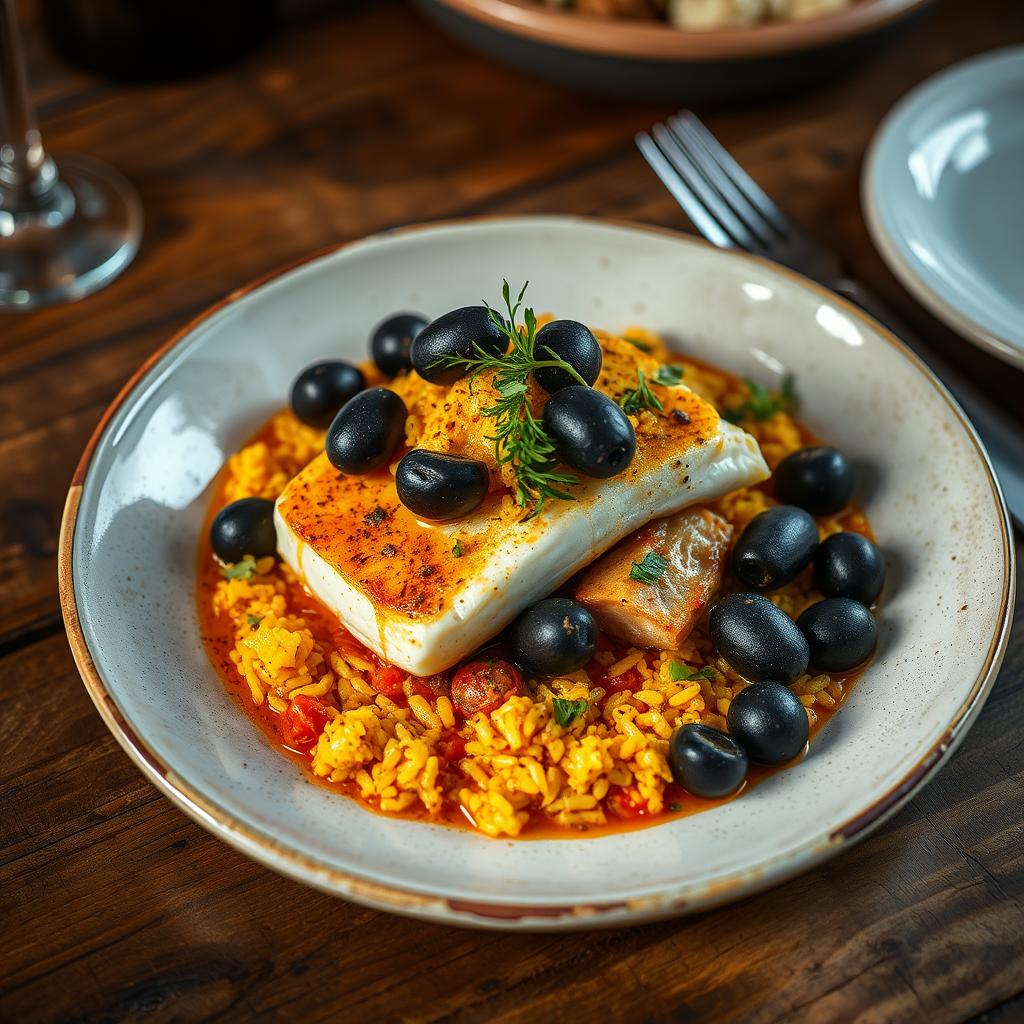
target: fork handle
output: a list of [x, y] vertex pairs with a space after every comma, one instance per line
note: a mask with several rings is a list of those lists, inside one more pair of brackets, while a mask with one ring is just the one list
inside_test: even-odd
[[882, 301], [858, 281], [846, 277], [827, 281], [829, 287], [858, 306], [888, 328], [901, 339], [928, 365], [957, 401], [975, 428], [987, 450], [1004, 493], [1007, 506], [1018, 527], [1024, 529], [1024, 430], [980, 392], [977, 387], [917, 338]]

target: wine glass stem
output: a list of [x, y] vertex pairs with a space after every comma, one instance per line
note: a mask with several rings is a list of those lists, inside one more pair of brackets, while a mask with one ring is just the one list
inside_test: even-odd
[[15, 14], [15, 0], [0, 0], [0, 207], [12, 210], [27, 209], [40, 205], [55, 184], [57, 176], [55, 166], [44, 150], [29, 98], [24, 57]]

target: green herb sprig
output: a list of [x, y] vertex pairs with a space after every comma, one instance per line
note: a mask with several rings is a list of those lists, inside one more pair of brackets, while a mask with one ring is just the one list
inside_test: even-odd
[[742, 405], [721, 409], [721, 416], [729, 422], [738, 423], [745, 419], [751, 419], [758, 422], [765, 422], [778, 412], [790, 412], [796, 407], [798, 400], [795, 389], [794, 375], [789, 375], [784, 378], [780, 392], [774, 396], [766, 389], [755, 381], [745, 377], [744, 381], [749, 391], [749, 398]]
[[[646, 409], [663, 411], [663, 404], [651, 389], [644, 372], [637, 369], [637, 387], [627, 390], [617, 402], [627, 414], [634, 414]], [[659, 367], [653, 379], [654, 384], [665, 387], [675, 387], [680, 385], [684, 372], [684, 367], [673, 364], [667, 364]]]
[[221, 571], [223, 576], [228, 579], [242, 579], [249, 580], [256, 572], [256, 564], [254, 558], [248, 557], [232, 565], [228, 565], [222, 566]]
[[634, 414], [646, 409], [651, 409], [663, 412], [663, 405], [647, 384], [644, 372], [638, 369], [637, 374], [638, 383], [636, 387], [628, 390], [619, 398], [618, 403], [626, 414]]
[[463, 555], [463, 551], [460, 540], [456, 539], [451, 549], [451, 553], [454, 558], [461, 558]]
[[576, 718], [585, 713], [588, 707], [588, 701], [583, 699], [577, 700], [571, 700], [557, 697], [552, 700], [553, 711], [557, 724], [564, 728], [569, 726]]
[[710, 665], [697, 670], [692, 670], [687, 666], [677, 661], [671, 661], [669, 668], [669, 672], [671, 680], [676, 682], [709, 679], [714, 678], [714, 670]]
[[497, 462], [501, 465], [512, 464], [516, 478], [516, 501], [522, 507], [534, 505], [529, 517], [537, 516], [548, 499], [575, 500], [565, 489], [580, 483], [576, 476], [558, 470], [555, 446], [540, 420], [534, 417], [527, 399], [529, 374], [537, 370], [549, 367], [561, 369], [585, 387], [586, 383], [576, 370], [546, 345], [541, 351], [551, 358], [539, 358], [536, 349], [537, 322], [532, 308], [523, 310], [524, 332], [517, 330], [516, 321], [529, 282], [522, 289], [513, 304], [508, 282], [504, 280], [502, 293], [508, 316], [507, 320], [485, 303], [491, 321], [510, 342], [511, 348], [506, 354], [496, 356], [488, 353], [474, 342], [474, 355], [470, 357], [447, 355], [437, 361], [440, 366], [469, 369], [470, 386], [481, 373], [493, 371], [493, 386], [500, 396], [496, 404], [481, 410], [483, 415], [494, 420], [494, 434], [486, 438], [494, 443]]
[[655, 585], [668, 568], [669, 563], [655, 551], [651, 550], [646, 553], [640, 562], [632, 562], [629, 578], [648, 585]]

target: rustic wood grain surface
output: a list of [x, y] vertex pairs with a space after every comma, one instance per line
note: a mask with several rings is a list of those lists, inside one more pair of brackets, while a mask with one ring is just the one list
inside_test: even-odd
[[[552, 936], [477, 933], [415, 923], [335, 900], [259, 868], [193, 824], [146, 783], [107, 732], [81, 686], [63, 634], [56, 592], [55, 551], [61, 503], [77, 456], [107, 403], [147, 354], [203, 307], [251, 278], [319, 247], [398, 224], [487, 212], [575, 212], [687, 227], [631, 145], [633, 132], [670, 112], [664, 106], [593, 99], [532, 80], [469, 53], [399, 2], [342, 3], [296, 23], [241, 65], [195, 81], [147, 86], [118, 86], [61, 66], [28, 24], [33, 79], [47, 141], [54, 150], [83, 150], [118, 166], [136, 183], [147, 211], [146, 235], [138, 261], [113, 287], [77, 305], [0, 321], [0, 1021], [395, 1020], [895, 1021], [1024, 1021], [1024, 628], [1017, 629], [993, 695], [962, 749], [927, 789], [879, 833], [823, 868], [762, 896], [698, 917], [622, 931]], [[798, 96], [705, 113], [713, 130], [803, 225], [847, 255], [853, 270], [900, 310], [906, 320], [1018, 416], [1023, 377], [964, 344], [915, 306], [869, 245], [858, 203], [858, 171], [869, 136], [893, 101], [929, 74], [961, 58], [1024, 38], [1021, 0], [949, 0], [894, 48], [837, 83]]]

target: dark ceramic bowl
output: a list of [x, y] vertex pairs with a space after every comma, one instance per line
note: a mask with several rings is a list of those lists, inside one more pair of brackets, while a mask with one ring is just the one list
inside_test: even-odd
[[862, 64], [934, 0], [860, 0], [844, 11], [812, 20], [709, 31], [686, 31], [661, 22], [601, 18], [553, 9], [535, 0], [415, 0], [419, 7], [454, 35], [483, 52], [529, 72], [582, 89], [618, 96], [676, 101], [689, 103], [746, 99], [785, 91]]

